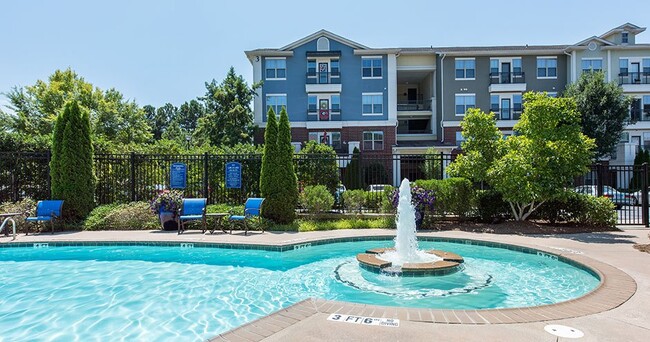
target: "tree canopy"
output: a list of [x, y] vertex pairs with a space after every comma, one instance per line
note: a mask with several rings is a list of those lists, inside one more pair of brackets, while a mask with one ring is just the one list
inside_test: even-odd
[[565, 96], [573, 98], [577, 105], [577, 111], [582, 115], [582, 132], [589, 137], [595, 139], [596, 146], [595, 153], [596, 157], [602, 157], [610, 155], [614, 151], [626, 124], [630, 121], [629, 113], [630, 99], [624, 95], [621, 87], [615, 82], [606, 83], [604, 74], [601, 70], [593, 72], [583, 72], [580, 78], [576, 83], [570, 84], [565, 92]]

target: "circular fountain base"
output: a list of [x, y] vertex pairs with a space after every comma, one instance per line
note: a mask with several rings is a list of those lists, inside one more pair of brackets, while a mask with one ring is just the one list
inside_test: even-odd
[[440, 257], [443, 260], [432, 262], [410, 263], [404, 263], [401, 267], [397, 266], [393, 266], [391, 262], [381, 259], [376, 255], [395, 249], [391, 248], [376, 248], [365, 251], [367, 253], [361, 253], [357, 255], [357, 260], [362, 268], [377, 273], [383, 273], [392, 275], [407, 276], [421, 276], [444, 275], [456, 272], [464, 261], [462, 257], [454, 253], [437, 250], [429, 250], [424, 252]]

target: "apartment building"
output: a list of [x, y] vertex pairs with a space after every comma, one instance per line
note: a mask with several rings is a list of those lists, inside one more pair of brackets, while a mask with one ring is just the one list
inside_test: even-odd
[[458, 148], [463, 139], [459, 125], [467, 109], [475, 107], [496, 113], [499, 127], [506, 136], [511, 133], [523, 110], [522, 93], [529, 91], [543, 91], [552, 96], [560, 95], [569, 83], [578, 79], [581, 73], [591, 70], [604, 70], [609, 81], [617, 81], [626, 93], [635, 98], [629, 113], [634, 123], [628, 126], [612, 163], [630, 163], [639, 146], [650, 146], [650, 44], [638, 44], [636, 37], [646, 29], [627, 23], [598, 36], [594, 36], [572, 45], [464, 47], [371, 48], [324, 30], [315, 33], [280, 48], [260, 49], [245, 52], [253, 67], [255, 82], [264, 81], [254, 101], [255, 123], [261, 128], [256, 137], [256, 142], [262, 142], [267, 110], [272, 107], [277, 114], [284, 105], [288, 111], [296, 150], [306, 141], [314, 140], [331, 145], [339, 153], [349, 154], [356, 147], [365, 153], [420, 154], [432, 147], [446, 154]]

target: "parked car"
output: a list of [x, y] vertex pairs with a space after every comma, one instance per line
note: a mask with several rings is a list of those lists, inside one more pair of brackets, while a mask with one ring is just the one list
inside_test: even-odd
[[368, 190], [370, 192], [383, 192], [386, 187], [390, 186], [391, 185], [381, 184], [371, 184], [373, 185], [369, 185]]
[[[635, 201], [635, 197], [631, 194], [621, 192], [610, 186], [603, 186], [603, 197], [609, 198], [615, 205], [617, 209], [621, 209], [625, 205], [634, 205]], [[593, 196], [597, 196], [598, 191], [596, 185], [583, 185], [575, 188], [574, 191], [578, 193], [585, 194]]]
[[336, 203], [341, 203], [343, 194], [346, 190], [346, 189], [345, 185], [341, 184], [340, 184], [335, 191], [335, 193], [334, 195]]
[[[629, 194], [632, 196], [633, 196], [633, 205], [641, 205], [642, 201], [641, 194], [642, 194], [641, 190]], [[649, 198], [650, 200], [650, 190], [648, 193]]]

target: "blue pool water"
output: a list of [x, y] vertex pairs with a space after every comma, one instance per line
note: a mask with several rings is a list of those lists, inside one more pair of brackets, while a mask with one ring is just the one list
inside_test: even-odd
[[0, 340], [12, 341], [31, 340], [77, 341], [94, 340], [204, 340], [309, 297], [392, 306], [467, 309], [518, 307], [555, 303], [578, 297], [594, 289], [600, 281], [590, 273], [545, 255], [527, 254], [506, 249], [447, 242], [420, 241], [420, 249], [443, 249], [465, 257], [464, 268], [457, 273], [433, 277], [401, 278], [375, 274], [359, 269], [354, 255], [367, 249], [392, 245], [392, 241], [361, 241], [326, 244], [283, 252], [238, 249], [131, 246], [21, 248], [0, 248]]

